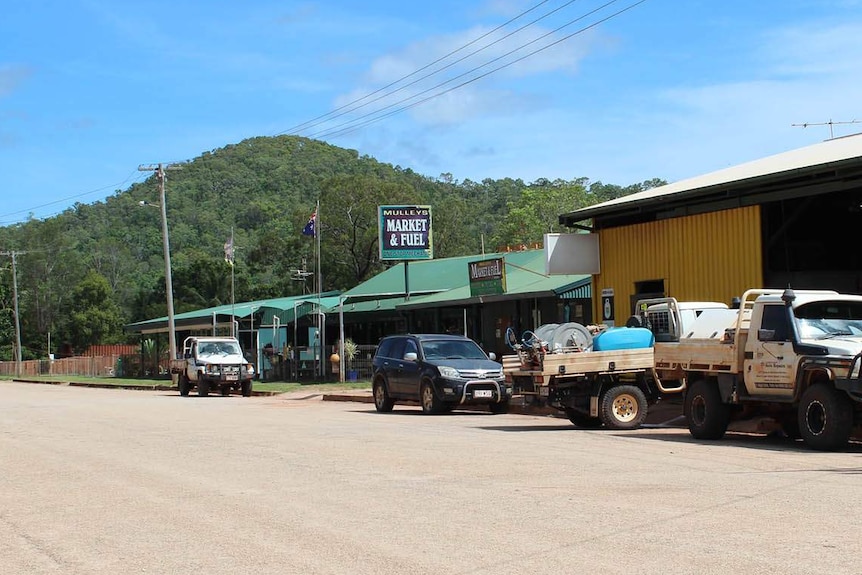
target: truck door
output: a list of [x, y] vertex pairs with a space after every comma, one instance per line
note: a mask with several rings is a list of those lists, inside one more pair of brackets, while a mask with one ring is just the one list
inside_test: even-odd
[[788, 315], [783, 302], [756, 304], [752, 313], [751, 324], [745, 350], [744, 379], [747, 390], [752, 395], [788, 396], [793, 394], [795, 382], [796, 357], [793, 349], [792, 338]]

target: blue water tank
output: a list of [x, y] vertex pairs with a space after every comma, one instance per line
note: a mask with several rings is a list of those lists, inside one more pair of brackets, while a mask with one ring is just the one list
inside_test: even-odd
[[599, 351], [649, 348], [654, 346], [654, 336], [651, 330], [645, 328], [635, 327], [623, 327], [619, 328], [612, 328], [593, 337], [593, 351]]

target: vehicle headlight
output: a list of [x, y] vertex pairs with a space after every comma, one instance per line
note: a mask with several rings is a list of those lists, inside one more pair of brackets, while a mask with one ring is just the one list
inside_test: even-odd
[[206, 372], [209, 374], [218, 374], [219, 372], [219, 366], [214, 364], [207, 364], [206, 367]]
[[438, 368], [441, 375], [446, 378], [459, 378], [460, 374], [458, 370], [454, 368], [446, 366], [442, 366]]

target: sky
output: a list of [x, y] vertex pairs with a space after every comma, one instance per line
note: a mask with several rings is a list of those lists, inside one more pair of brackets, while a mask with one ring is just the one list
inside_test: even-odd
[[190, 160], [204, 153], [257, 136], [298, 135], [321, 140], [433, 178], [448, 174], [457, 181], [508, 178], [586, 179], [623, 186], [653, 178], [677, 181], [862, 130], [862, 0], [438, 0], [434, 2], [317, 0], [288, 1], [39, 0], [5, 3], [0, 31], [0, 226], [48, 218], [75, 205], [98, 202], [151, 175], [138, 166]]

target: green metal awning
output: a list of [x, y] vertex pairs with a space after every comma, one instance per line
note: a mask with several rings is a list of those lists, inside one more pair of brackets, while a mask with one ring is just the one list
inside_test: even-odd
[[[173, 315], [176, 329], [191, 330], [211, 329], [215, 321], [217, 325], [229, 325], [232, 317], [240, 319], [248, 318], [253, 314], [261, 312], [261, 325], [273, 325], [273, 318], [278, 316], [281, 324], [293, 323], [295, 311], [297, 317], [303, 317], [316, 309], [318, 304], [318, 295], [306, 295], [261, 300], [223, 305]], [[167, 331], [168, 319], [167, 316], [126, 325], [126, 331], [133, 333], [154, 333]], [[326, 292], [319, 296], [320, 304], [325, 313], [331, 306], [337, 306], [339, 299], [339, 292]]]
[[[561, 297], [565, 294], [576, 292], [585, 294], [589, 299], [591, 275], [545, 275], [545, 256], [542, 250], [527, 251], [483, 256], [474, 256], [461, 262], [464, 281], [461, 285], [437, 293], [414, 298], [397, 306], [401, 310], [433, 307], [467, 305], [516, 299], [543, 297]], [[471, 295], [467, 267], [467, 262], [491, 258], [504, 257], [506, 264], [506, 292], [502, 294], [475, 296]]]

